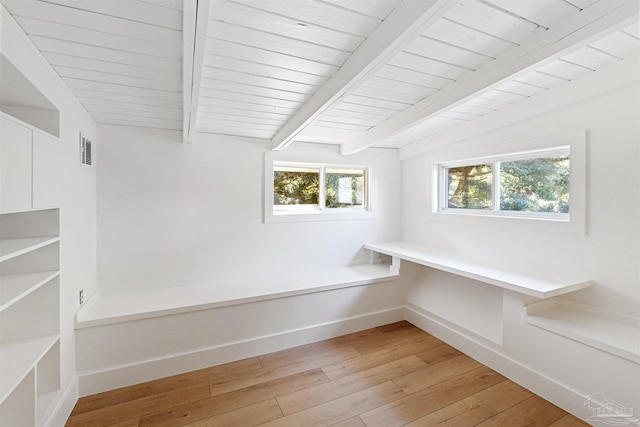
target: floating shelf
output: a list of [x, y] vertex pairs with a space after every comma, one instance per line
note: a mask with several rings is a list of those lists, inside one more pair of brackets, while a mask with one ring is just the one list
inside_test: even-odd
[[591, 286], [591, 281], [577, 278], [556, 278], [552, 280], [547, 280], [536, 277], [511, 273], [506, 271], [489, 268], [479, 265], [461, 261], [449, 256], [431, 253], [418, 245], [406, 242], [397, 241], [384, 243], [364, 244], [364, 248], [380, 253], [385, 254], [419, 264], [465, 277], [542, 299], [561, 295]]
[[637, 363], [640, 363], [640, 319], [624, 315], [604, 309], [562, 299], [558, 298], [536, 303], [524, 307], [523, 320], [530, 324]]

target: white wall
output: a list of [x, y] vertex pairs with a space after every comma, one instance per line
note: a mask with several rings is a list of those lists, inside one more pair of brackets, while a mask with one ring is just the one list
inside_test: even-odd
[[[98, 184], [98, 277], [101, 299], [106, 295], [138, 291], [160, 291], [164, 288], [201, 284], [228, 292], [228, 278], [255, 279], [238, 281], [255, 289], [264, 273], [282, 273], [322, 266], [341, 266], [370, 260], [371, 253], [362, 249], [363, 242], [397, 239], [400, 231], [400, 164], [395, 150], [373, 149], [347, 159], [339, 155], [337, 146], [297, 144], [285, 152], [289, 159], [327, 163], [368, 165], [372, 168], [373, 219], [275, 223], [263, 223], [265, 153], [272, 153], [266, 142], [202, 134], [197, 136], [192, 144], [181, 144], [181, 133], [119, 126], [100, 125]], [[84, 395], [282, 349], [404, 319], [404, 300], [411, 275], [410, 267], [403, 274], [404, 280], [394, 280], [251, 302], [81, 329], [77, 330], [80, 394]]]
[[[475, 137], [403, 161], [403, 239], [435, 248], [446, 248], [485, 265], [575, 274], [593, 279], [596, 284], [591, 288], [570, 294], [566, 298], [638, 317], [640, 313], [640, 291], [639, 260], [640, 256], [639, 141], [638, 117], [640, 117], [636, 66], [632, 71], [635, 82], [605, 92], [597, 85], [581, 85], [577, 82], [572, 90], [588, 99], [557, 109], [553, 105], [564, 105], [565, 99], [547, 97], [544, 104], [531, 102], [528, 118], [503, 127], [478, 133]], [[508, 291], [500, 292], [473, 281], [424, 269], [408, 296], [408, 301], [419, 313], [414, 319], [496, 369], [507, 372], [543, 396], [579, 415], [588, 416], [588, 409], [582, 406], [585, 396], [599, 392], [628, 408], [640, 409], [640, 370], [637, 364], [551, 333], [522, 322], [522, 306], [536, 300]], [[429, 156], [469, 150], [573, 132], [587, 130], [587, 233], [581, 235], [490, 225], [464, 224], [434, 220], [426, 215], [431, 195], [432, 177], [426, 166]], [[501, 339], [495, 339], [495, 330]]]
[[41, 55], [7, 14], [2, 13], [2, 54], [36, 87], [60, 110], [60, 137], [56, 139], [34, 130], [33, 137], [33, 208], [60, 206], [60, 255], [61, 275], [60, 279], [61, 347], [61, 393], [54, 405], [55, 411], [53, 425], [63, 425], [77, 398], [77, 387], [75, 351], [74, 315], [79, 306], [78, 293], [81, 288], [87, 293], [92, 293], [97, 287], [96, 227], [96, 173], [79, 165], [79, 136], [80, 132], [96, 143], [96, 127], [95, 123]]
[[221, 279], [273, 271], [301, 270], [313, 266], [344, 264], [368, 256], [361, 248], [363, 242], [393, 239], [399, 236], [400, 202], [399, 186], [400, 163], [394, 150], [369, 150], [356, 156], [345, 158], [338, 155], [336, 147], [317, 145], [294, 146], [286, 151], [319, 161], [348, 162], [370, 165], [373, 169], [374, 198], [376, 218], [371, 220], [282, 223], [263, 223], [264, 154], [270, 150], [262, 143], [227, 137], [202, 134], [191, 144], [181, 144], [179, 133], [100, 125], [98, 188], [98, 240], [100, 293], [109, 293], [202, 283], [213, 283]]

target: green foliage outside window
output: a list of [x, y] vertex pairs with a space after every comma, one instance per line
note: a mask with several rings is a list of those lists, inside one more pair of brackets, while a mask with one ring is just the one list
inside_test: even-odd
[[500, 163], [500, 209], [512, 211], [545, 212], [569, 213], [569, 156], [555, 156], [506, 162]]
[[364, 183], [365, 181], [364, 170], [351, 170], [327, 169], [325, 176], [325, 199], [326, 207], [331, 208], [338, 208], [360, 206], [364, 206]]
[[[569, 213], [570, 165], [569, 155], [558, 155], [537, 158], [446, 168], [447, 188], [448, 193], [447, 208], [474, 209], [495, 209], [506, 211]], [[499, 191], [499, 207], [493, 207], [493, 191]], [[499, 189], [493, 184], [494, 168], [498, 168]]]
[[448, 208], [485, 209], [492, 209], [492, 183], [493, 177], [491, 164], [484, 164], [461, 167], [447, 168], [448, 180]]
[[315, 170], [289, 168], [289, 170], [274, 171], [274, 205], [317, 205], [319, 202], [319, 170]]
[[[273, 202], [274, 206], [301, 205], [312, 205], [319, 206], [320, 184], [321, 169], [283, 166], [274, 168], [274, 185]], [[365, 207], [365, 169], [334, 169], [326, 168], [324, 172], [324, 180], [325, 208]]]

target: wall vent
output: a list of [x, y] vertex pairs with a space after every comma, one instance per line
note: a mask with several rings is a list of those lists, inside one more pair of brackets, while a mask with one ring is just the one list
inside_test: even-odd
[[80, 136], [80, 143], [81, 165], [93, 169], [94, 167], [94, 161], [92, 147], [92, 142], [88, 139], [81, 135]]

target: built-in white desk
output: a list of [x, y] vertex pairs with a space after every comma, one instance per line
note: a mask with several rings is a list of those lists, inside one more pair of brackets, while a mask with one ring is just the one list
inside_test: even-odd
[[364, 245], [365, 248], [373, 251], [440, 270], [455, 274], [538, 298], [544, 299], [561, 295], [592, 286], [592, 281], [580, 278], [564, 277], [556, 274], [553, 280], [546, 279], [489, 268], [484, 266], [463, 261], [450, 257], [430, 252], [416, 244], [400, 241], [380, 243], [369, 243]]
[[366, 249], [393, 257], [392, 268], [397, 269], [400, 259], [412, 262], [465, 277], [541, 299], [523, 308], [523, 320], [530, 324], [640, 364], [640, 319], [603, 309], [556, 297], [592, 286], [591, 280], [554, 274], [553, 280], [494, 269], [456, 259], [452, 257], [433, 253], [416, 244], [400, 241], [364, 244]]

